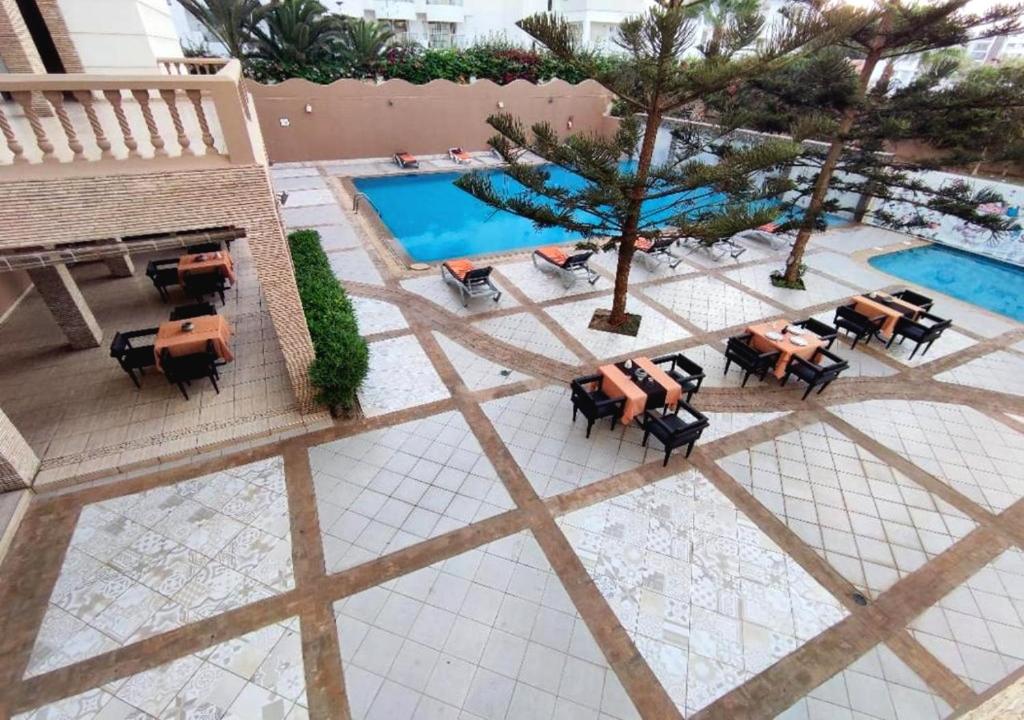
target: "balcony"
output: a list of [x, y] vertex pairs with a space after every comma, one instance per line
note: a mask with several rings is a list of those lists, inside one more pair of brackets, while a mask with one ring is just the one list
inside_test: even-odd
[[152, 75], [50, 75], [0, 74], [0, 179], [13, 175], [20, 179], [52, 178], [73, 175], [99, 175], [157, 171], [163, 169], [197, 169], [266, 162], [255, 118], [237, 60], [161, 59], [160, 72]]

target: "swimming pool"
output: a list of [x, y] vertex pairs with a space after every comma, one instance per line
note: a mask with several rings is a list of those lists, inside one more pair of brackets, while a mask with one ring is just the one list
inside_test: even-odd
[[[452, 172], [354, 179], [355, 188], [366, 195], [382, 220], [410, 257], [416, 261], [425, 262], [578, 241], [580, 236], [560, 228], [536, 229], [530, 220], [502, 211], [497, 211], [453, 185], [460, 173]], [[644, 215], [653, 222], [666, 219], [673, 213], [670, 207], [679, 196], [672, 196], [645, 205]], [[561, 168], [550, 166], [551, 182], [569, 189], [584, 186], [583, 179]], [[524, 188], [499, 170], [488, 171], [496, 187], [501, 188], [505, 185], [516, 192]], [[846, 222], [841, 218], [831, 216], [825, 220], [831, 225]], [[724, 196], [716, 195], [703, 200], [704, 204], [709, 204]]]
[[935, 244], [873, 257], [868, 261], [874, 267], [902, 278], [1024, 322], [1024, 268], [1019, 267], [940, 245]]

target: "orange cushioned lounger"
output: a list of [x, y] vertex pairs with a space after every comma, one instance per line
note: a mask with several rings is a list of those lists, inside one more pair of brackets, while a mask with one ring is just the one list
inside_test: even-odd
[[474, 265], [471, 261], [465, 260], [450, 260], [443, 263], [450, 273], [459, 280], [463, 280], [466, 274], [474, 269]]
[[548, 246], [535, 249], [535, 253], [541, 256], [560, 267], [565, 264], [568, 257], [561, 248], [554, 246]]

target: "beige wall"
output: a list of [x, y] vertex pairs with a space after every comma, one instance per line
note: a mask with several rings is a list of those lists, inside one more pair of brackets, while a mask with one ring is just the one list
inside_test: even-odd
[[12, 306], [21, 296], [26, 289], [32, 284], [26, 272], [21, 271], [0, 273], [0, 320], [2, 320], [7, 312]]
[[[610, 103], [609, 93], [596, 82], [587, 81], [575, 86], [559, 80], [537, 85], [520, 80], [504, 87], [483, 79], [467, 86], [441, 80], [418, 86], [396, 79], [379, 85], [353, 80], [341, 80], [326, 86], [294, 79], [273, 86], [249, 82], [269, 155], [272, 162], [288, 162], [389, 156], [400, 150], [422, 154], [444, 153], [450, 146], [461, 146], [468, 150], [484, 150], [494, 131], [485, 122], [490, 113], [509, 112], [529, 124], [546, 119], [559, 131], [566, 132], [568, 119], [573, 118], [573, 131], [604, 131], [608, 125], [601, 119]], [[280, 118], [288, 118], [289, 127], [281, 127]], [[307, 103], [313, 112], [305, 113]]]

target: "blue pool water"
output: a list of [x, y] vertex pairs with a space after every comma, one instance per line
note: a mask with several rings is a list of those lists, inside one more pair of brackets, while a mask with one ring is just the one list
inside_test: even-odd
[[871, 265], [886, 272], [1024, 322], [1024, 268], [1019, 267], [940, 245], [931, 245], [873, 257], [869, 261]]
[[[356, 179], [356, 188], [367, 196], [382, 219], [413, 260], [425, 262], [577, 241], [581, 237], [560, 228], [536, 229], [531, 221], [503, 211], [497, 211], [453, 185], [460, 173], [440, 173]], [[656, 223], [669, 217], [674, 212], [669, 208], [680, 196], [672, 196], [644, 205], [645, 220]], [[570, 189], [585, 185], [581, 178], [561, 168], [550, 167], [551, 182]], [[516, 193], [524, 188], [498, 170], [490, 171], [496, 187], [501, 189], [504, 182]], [[722, 195], [712, 195], [700, 202], [708, 204], [722, 200]], [[840, 218], [828, 217], [828, 224], [839, 224], [845, 221]]]

